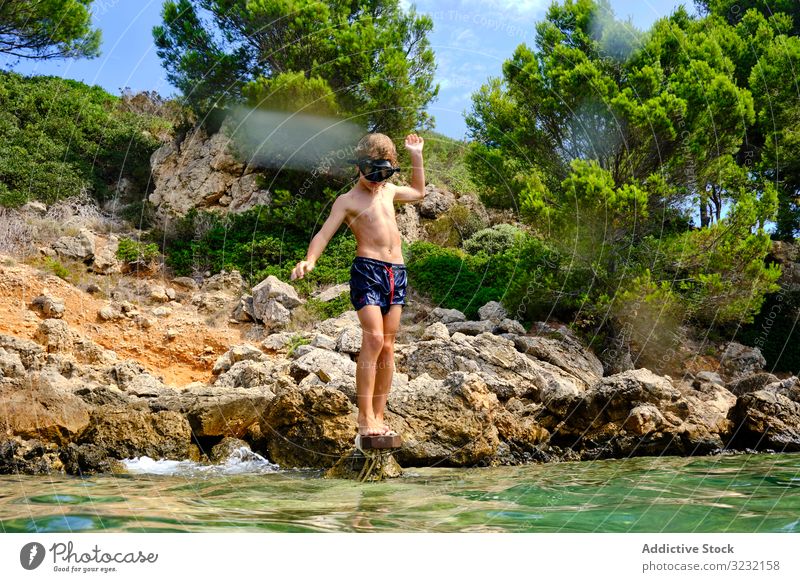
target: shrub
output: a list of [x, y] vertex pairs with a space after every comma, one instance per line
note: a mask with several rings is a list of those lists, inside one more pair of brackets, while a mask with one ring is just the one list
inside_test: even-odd
[[116, 255], [119, 260], [129, 265], [139, 264], [142, 265], [148, 265], [154, 261], [159, 257], [159, 251], [158, 246], [154, 243], [144, 243], [127, 238], [120, 239]]
[[115, 194], [114, 187], [123, 176], [132, 182], [135, 191], [142, 194], [147, 191], [150, 175], [150, 155], [161, 144], [155, 136], [168, 133], [172, 123], [157, 116], [133, 113], [123, 109], [120, 98], [108, 93], [98, 86], [89, 86], [77, 81], [47, 76], [25, 77], [16, 73], [0, 71], [0, 185], [0, 203], [9, 206], [17, 206], [29, 200], [39, 200], [48, 203], [86, 191], [102, 202]]
[[456, 247], [461, 246], [464, 240], [469, 238], [478, 231], [486, 227], [481, 218], [462, 205], [456, 204], [435, 220], [427, 223], [426, 228], [428, 239], [432, 242], [441, 246]]
[[480, 230], [464, 241], [463, 246], [464, 250], [472, 255], [482, 251], [489, 255], [496, 255], [510, 249], [518, 243], [524, 232], [518, 228], [508, 224], [499, 224], [492, 227]]

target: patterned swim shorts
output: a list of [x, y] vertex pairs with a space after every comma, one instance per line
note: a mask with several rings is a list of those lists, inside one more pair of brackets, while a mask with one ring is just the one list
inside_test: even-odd
[[405, 264], [391, 263], [367, 257], [356, 256], [352, 264], [350, 272], [350, 299], [356, 311], [367, 305], [380, 305], [383, 316], [388, 312], [391, 304], [405, 305], [405, 300], [407, 284], [407, 270]]

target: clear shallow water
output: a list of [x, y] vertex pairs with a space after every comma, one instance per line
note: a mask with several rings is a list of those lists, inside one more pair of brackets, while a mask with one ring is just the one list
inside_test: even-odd
[[385, 482], [360, 484], [352, 481], [322, 479], [319, 471], [284, 471], [262, 460], [236, 461], [211, 468], [188, 462], [157, 462], [144, 458], [128, 464], [131, 474], [89, 477], [0, 475], [0, 532], [70, 532], [89, 531], [166, 532], [217, 531], [310, 532], [342, 531], [447, 532], [472, 531], [539, 532], [800, 532], [800, 454], [712, 456], [708, 457], [657, 457], [490, 468], [408, 468], [403, 477]]

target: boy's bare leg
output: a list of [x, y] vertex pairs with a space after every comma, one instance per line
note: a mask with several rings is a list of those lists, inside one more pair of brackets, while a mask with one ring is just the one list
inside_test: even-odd
[[395, 340], [401, 319], [402, 305], [395, 304], [390, 306], [387, 314], [383, 316], [383, 347], [378, 357], [373, 400], [373, 408], [375, 417], [379, 423], [384, 426], [384, 412], [391, 387], [394, 368], [394, 352]]
[[377, 361], [382, 350], [384, 341], [382, 316], [379, 305], [366, 305], [357, 311], [362, 329], [362, 341], [356, 369], [356, 386], [358, 409], [358, 430], [361, 435], [374, 435], [383, 433], [383, 424], [376, 419], [373, 407]]

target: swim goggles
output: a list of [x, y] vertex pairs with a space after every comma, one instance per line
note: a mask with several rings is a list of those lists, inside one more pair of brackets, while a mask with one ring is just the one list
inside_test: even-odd
[[375, 160], [365, 159], [353, 160], [357, 165], [366, 179], [371, 182], [379, 182], [387, 180], [395, 173], [400, 171], [400, 167], [393, 167], [390, 161], [385, 159]]

